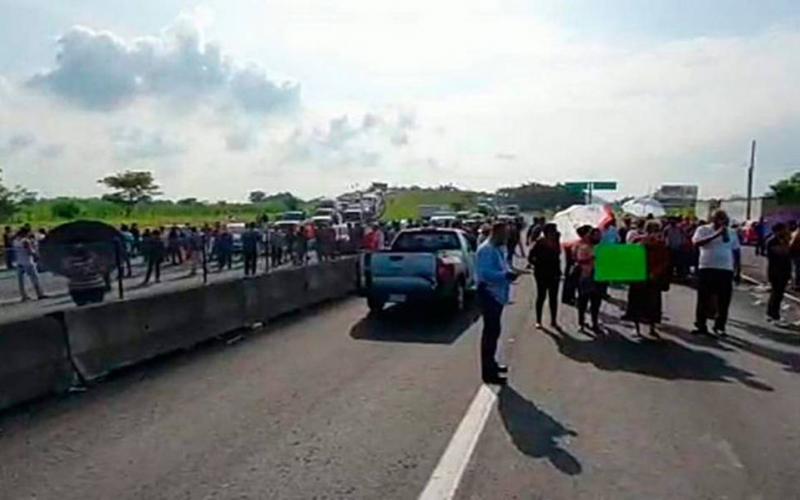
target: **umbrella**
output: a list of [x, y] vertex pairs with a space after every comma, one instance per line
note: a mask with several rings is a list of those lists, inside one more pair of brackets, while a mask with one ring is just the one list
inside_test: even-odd
[[57, 274], [70, 275], [69, 270], [64, 268], [70, 263], [70, 258], [76, 250], [82, 247], [88, 250], [98, 267], [104, 271], [109, 271], [116, 266], [117, 253], [121, 240], [121, 234], [114, 227], [104, 223], [96, 221], [79, 220], [58, 226], [50, 231], [47, 236], [40, 244], [40, 255], [46, 269]]
[[622, 210], [627, 213], [639, 217], [645, 217], [649, 215], [656, 217], [662, 217], [666, 215], [666, 212], [662, 204], [658, 201], [649, 197], [641, 197], [628, 201], [622, 205]]
[[607, 205], [593, 204], [588, 205], [574, 205], [554, 215], [553, 220], [561, 234], [561, 238], [562, 242], [569, 242], [579, 239], [576, 230], [579, 226], [588, 225], [595, 227], [600, 226], [603, 221], [609, 218], [611, 211]]

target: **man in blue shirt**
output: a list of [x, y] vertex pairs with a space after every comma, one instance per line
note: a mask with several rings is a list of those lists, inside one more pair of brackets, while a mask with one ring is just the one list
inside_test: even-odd
[[478, 286], [478, 295], [483, 317], [483, 330], [481, 344], [481, 365], [483, 382], [491, 384], [506, 384], [506, 379], [501, 375], [507, 373], [507, 368], [498, 364], [496, 360], [496, 353], [498, 341], [501, 333], [501, 317], [504, 306], [509, 303], [510, 285], [517, 277], [519, 273], [511, 269], [507, 261], [506, 252], [506, 245], [508, 237], [508, 227], [506, 223], [498, 222], [493, 225], [491, 237], [479, 246], [476, 255], [476, 275]]

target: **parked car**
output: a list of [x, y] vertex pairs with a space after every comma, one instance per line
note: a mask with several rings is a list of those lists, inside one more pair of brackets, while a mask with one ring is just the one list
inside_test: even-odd
[[475, 247], [462, 230], [454, 229], [423, 228], [403, 230], [395, 238], [389, 250], [365, 254], [362, 258], [360, 282], [362, 294], [366, 297], [371, 312], [376, 313], [382, 310], [387, 303], [399, 303], [419, 301], [437, 301], [454, 311], [460, 310], [464, 307], [466, 295], [476, 290], [475, 271]]

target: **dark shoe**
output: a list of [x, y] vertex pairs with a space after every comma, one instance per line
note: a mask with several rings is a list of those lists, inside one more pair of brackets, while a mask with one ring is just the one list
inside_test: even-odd
[[709, 335], [709, 331], [705, 328], [696, 328], [690, 332], [692, 333], [690, 334], [697, 335], [702, 335], [707, 336]]
[[498, 385], [502, 386], [507, 384], [507, 379], [499, 375], [495, 375], [491, 376], [487, 376], [483, 377], [483, 382], [490, 385]]
[[726, 330], [723, 328], [719, 328], [715, 327], [713, 330], [716, 335], [720, 337], [724, 337], [727, 336]]

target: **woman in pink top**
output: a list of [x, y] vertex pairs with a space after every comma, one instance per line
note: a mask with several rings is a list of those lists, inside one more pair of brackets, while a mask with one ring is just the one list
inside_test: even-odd
[[580, 237], [580, 242], [574, 247], [575, 259], [580, 271], [578, 291], [578, 318], [581, 331], [585, 331], [585, 314], [588, 306], [591, 314], [592, 328], [595, 332], [599, 332], [599, 313], [604, 289], [594, 281], [595, 259], [594, 247], [600, 242], [601, 234], [599, 229], [587, 225], [578, 228], [577, 232]]

